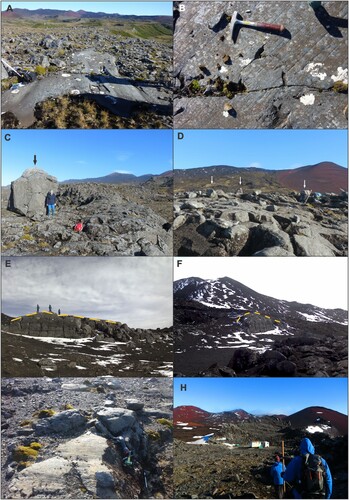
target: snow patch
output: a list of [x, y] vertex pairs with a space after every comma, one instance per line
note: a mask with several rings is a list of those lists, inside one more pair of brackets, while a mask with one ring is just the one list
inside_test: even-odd
[[254, 60], [252, 59], [247, 58], [245, 59], [241, 59], [239, 60], [239, 64], [243, 67], [247, 66], [249, 64]]
[[307, 94], [309, 95], [305, 95], [301, 97], [300, 98], [300, 102], [305, 105], [313, 105], [315, 101], [315, 97], [314, 94]]
[[331, 78], [334, 82], [341, 81], [345, 82], [343, 83], [348, 83], [348, 69], [343, 69], [342, 67], [338, 67], [337, 69], [337, 73], [336, 75], [332, 75]]
[[327, 75], [326, 73], [320, 73], [319, 69], [323, 67], [323, 63], [310, 63], [305, 67], [305, 71], [307, 71], [311, 76], [319, 78], [320, 80], [324, 80]]

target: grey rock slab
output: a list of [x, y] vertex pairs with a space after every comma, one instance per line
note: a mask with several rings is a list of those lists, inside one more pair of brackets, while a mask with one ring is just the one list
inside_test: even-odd
[[136, 399], [126, 399], [126, 404], [128, 409], [131, 410], [138, 411], [143, 409], [144, 405], [144, 403]]
[[[347, 2], [326, 2], [317, 13], [305, 2], [268, 2], [238, 1], [233, 3], [219, 2], [189, 2], [176, 21], [174, 36], [174, 72], [184, 87], [177, 90], [175, 98], [175, 128], [313, 128], [314, 124], [321, 128], [346, 128], [346, 118], [344, 112], [346, 105], [346, 96], [332, 90], [335, 81], [345, 81], [347, 77], [347, 29], [344, 24], [347, 17]], [[242, 27], [238, 32], [234, 43], [231, 36], [231, 25], [227, 22], [219, 25], [215, 22], [224, 14], [230, 17], [235, 9], [247, 20], [284, 24], [287, 31], [283, 35]], [[210, 81], [219, 77], [225, 82], [245, 85], [245, 91], [236, 94], [233, 99], [213, 95], [186, 97], [185, 90], [192, 80], [197, 80], [203, 88], [214, 87]], [[228, 102], [234, 109], [223, 116], [223, 105]], [[227, 56], [231, 57], [231, 64], [223, 64]]]
[[294, 235], [295, 246], [297, 250], [297, 255], [306, 256], [336, 256], [337, 252], [336, 248], [329, 242], [324, 238], [320, 236], [316, 237], [309, 237], [301, 235]]
[[249, 213], [244, 210], [240, 210], [238, 211], [234, 211], [233, 216], [233, 220], [236, 221], [244, 223], [245, 222], [249, 222], [250, 220]]
[[186, 201], [186, 202], [182, 204], [180, 208], [183, 209], [201, 209], [205, 207], [206, 206], [202, 203], [198, 201]]
[[115, 486], [114, 479], [109, 468], [103, 462], [103, 458], [108, 447], [107, 441], [104, 437], [98, 436], [89, 432], [65, 443], [60, 444], [57, 449], [57, 454], [70, 462], [74, 462], [75, 468], [79, 475], [83, 486], [89, 491], [96, 496], [97, 489], [102, 488], [108, 491], [104, 491], [104, 498], [118, 498], [115, 493]]
[[266, 248], [257, 252], [252, 255], [254, 256], [295, 256], [293, 252], [288, 251], [283, 248], [279, 246], [275, 246], [267, 248]]
[[9, 492], [12, 494], [11, 498], [30, 498], [34, 497], [39, 498], [54, 498], [60, 496], [65, 489], [66, 485], [66, 481], [64, 476], [70, 472], [72, 468], [72, 464], [67, 460], [61, 457], [53, 457], [41, 462], [35, 463], [19, 472], [9, 485]]
[[124, 430], [129, 428], [135, 425], [136, 421], [134, 412], [132, 410], [120, 408], [106, 408], [96, 412], [96, 416], [109, 431], [114, 435], [118, 435]]
[[[19, 94], [12, 94], [10, 90], [4, 92], [2, 99], [2, 112], [11, 111], [18, 119], [23, 127], [29, 127], [34, 121], [34, 109], [37, 104], [50, 98], [55, 98], [73, 93], [81, 95], [93, 100], [117, 115], [128, 117], [135, 104], [143, 103], [155, 105], [163, 109], [170, 107], [168, 93], [158, 85], [148, 86], [144, 85], [140, 82], [135, 83], [131, 78], [120, 77], [117, 69], [113, 61], [114, 57], [89, 50], [74, 55], [73, 62], [77, 67], [81, 68], [78, 73], [73, 73], [67, 70], [40, 79], [21, 87]], [[101, 74], [102, 66], [106, 67], [106, 74]]]
[[68, 436], [77, 432], [82, 431], [86, 428], [87, 419], [79, 411], [75, 410], [66, 410], [50, 417], [39, 420], [34, 426], [35, 431], [37, 435], [41, 435], [58, 434]]
[[62, 385], [62, 389], [65, 390], [69, 391], [86, 392], [90, 391], [91, 389], [90, 387], [83, 384], [67, 383], [63, 383]]

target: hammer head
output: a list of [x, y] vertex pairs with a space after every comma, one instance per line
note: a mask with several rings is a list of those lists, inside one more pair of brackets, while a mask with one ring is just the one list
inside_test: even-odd
[[231, 35], [233, 42], [236, 43], [237, 35], [238, 37], [238, 32], [241, 26], [237, 23], [237, 21], [242, 20], [242, 16], [236, 11], [235, 10], [231, 18]]

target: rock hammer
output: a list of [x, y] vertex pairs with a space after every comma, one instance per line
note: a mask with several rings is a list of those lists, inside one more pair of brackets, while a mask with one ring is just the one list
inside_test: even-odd
[[266, 23], [258, 22], [246, 21], [242, 20], [241, 14], [240, 16], [236, 10], [232, 15], [231, 22], [232, 28], [231, 32], [232, 34], [232, 38], [235, 44], [237, 36], [239, 26], [245, 26], [259, 29], [263, 29], [280, 33], [282, 33], [286, 28], [282, 25]]

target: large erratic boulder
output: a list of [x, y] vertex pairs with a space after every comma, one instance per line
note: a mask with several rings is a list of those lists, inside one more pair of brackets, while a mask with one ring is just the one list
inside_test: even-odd
[[56, 191], [58, 186], [58, 182], [56, 177], [50, 175], [41, 169], [33, 168], [24, 171], [24, 173], [17, 179], [11, 183], [11, 190], [9, 202], [9, 209], [27, 217], [31, 217], [41, 215], [45, 215], [46, 211], [45, 204], [45, 200], [47, 193], [51, 190]]

